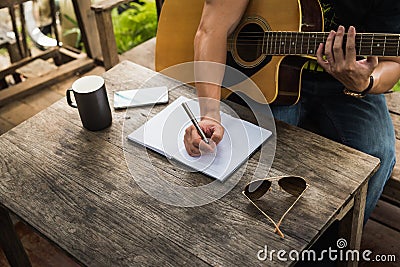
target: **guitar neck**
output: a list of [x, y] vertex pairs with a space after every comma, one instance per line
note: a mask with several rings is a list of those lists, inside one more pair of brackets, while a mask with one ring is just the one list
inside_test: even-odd
[[[248, 32], [244, 35], [238, 35], [237, 43], [244, 42], [247, 44], [257, 44], [264, 54], [273, 55], [315, 55], [320, 43], [325, 43], [329, 33], [327, 32], [289, 32], [270, 31], [262, 33], [252, 33]], [[356, 54], [359, 56], [400, 56], [400, 34], [364, 33], [357, 33], [355, 38], [356, 50]], [[345, 34], [344, 39], [343, 46], [345, 46], [347, 38], [347, 34]]]

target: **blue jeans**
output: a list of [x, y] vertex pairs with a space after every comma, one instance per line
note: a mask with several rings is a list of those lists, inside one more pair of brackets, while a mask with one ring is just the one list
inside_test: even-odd
[[341, 143], [376, 157], [380, 159], [381, 164], [378, 170], [369, 180], [366, 203], [364, 222], [365, 223], [369, 217], [382, 193], [385, 183], [389, 178], [395, 163], [395, 135], [391, 119], [386, 104], [384, 95], [368, 95], [362, 99], [358, 99], [343, 94], [343, 86], [337, 80], [329, 79], [326, 73], [318, 73], [314, 74], [306, 73], [303, 75], [302, 88], [302, 94], [301, 99], [298, 104], [291, 106], [281, 106], [271, 105], [271, 109], [275, 118], [300, 127], [305, 128], [330, 139]]

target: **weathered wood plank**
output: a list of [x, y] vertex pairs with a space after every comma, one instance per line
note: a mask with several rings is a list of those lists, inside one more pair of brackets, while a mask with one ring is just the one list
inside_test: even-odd
[[388, 109], [389, 109], [395, 131], [396, 139], [396, 164], [394, 167], [391, 177], [388, 181], [386, 185], [382, 196], [386, 200], [390, 201], [390, 202], [400, 206], [400, 92], [396, 92], [385, 95], [387, 103]]
[[12, 124], [17, 125], [36, 114], [41, 110], [20, 101], [13, 101], [15, 102], [11, 103], [5, 107], [2, 107], [0, 110], [1, 112], [0, 117], [4, 120], [11, 123]]
[[390, 115], [392, 120], [395, 131], [396, 139], [399, 139], [400, 141], [400, 115], [399, 115], [392, 113]]
[[22, 267], [27, 266], [31, 266], [29, 259], [22, 245], [22, 244], [18, 238], [11, 220], [7, 209], [0, 205], [0, 248], [2, 248], [7, 258], [10, 265], [13, 266], [20, 266]]
[[148, 68], [152, 70], [155, 70], [155, 51], [156, 37], [154, 37], [129, 50], [124, 53], [119, 57], [121, 61], [124, 60], [128, 60], [135, 63]]
[[400, 115], [400, 105], [399, 107], [400, 99], [400, 93], [398, 92], [393, 92], [395, 93], [391, 93], [385, 94], [387, 105], [390, 112]]
[[61, 80], [73, 75], [75, 72], [86, 71], [94, 67], [94, 60], [87, 58], [83, 58], [72, 61], [61, 66], [56, 70], [53, 71], [49, 74], [42, 77], [32, 78], [27, 82], [20, 83], [16, 85], [0, 91], [0, 107], [18, 97], [24, 96], [33, 91], [58, 82]]
[[2, 8], [9, 7], [14, 5], [21, 4], [21, 3], [29, 1], [30, 0], [2, 0], [0, 4], [0, 8]]
[[395, 255], [397, 261], [393, 261], [381, 262], [362, 262], [359, 266], [388, 266], [393, 267], [398, 266], [398, 260], [400, 256], [399, 248], [400, 246], [400, 232], [396, 231], [385, 226], [373, 220], [369, 220], [365, 227], [365, 231], [369, 233], [368, 235], [364, 235], [362, 242], [363, 246], [360, 248], [363, 250], [369, 250], [373, 252], [370, 256], [371, 260], [375, 260], [375, 255]]
[[371, 215], [371, 218], [376, 221], [390, 228], [399, 232], [400, 232], [400, 207], [398, 207], [387, 202], [380, 200], [379, 200], [376, 207]]
[[[368, 185], [368, 183], [365, 183], [356, 195], [354, 199], [354, 206], [350, 211], [345, 217], [339, 227], [339, 236], [345, 238], [348, 242], [348, 249], [353, 250], [360, 250], [361, 240], [362, 236], [364, 215]], [[352, 266], [357, 267], [359, 262], [355, 260], [351, 260], [346, 263], [346, 266]]]
[[46, 60], [55, 56], [58, 52], [58, 48], [51, 48], [47, 51], [42, 52], [38, 55], [33, 57], [25, 58], [19, 61], [14, 63], [10, 66], [5, 69], [0, 71], [0, 77], [4, 77], [7, 75], [13, 74], [17, 69], [35, 60], [40, 58], [41, 59]]
[[103, 0], [105, 1], [98, 2], [92, 5], [92, 9], [96, 12], [111, 11], [113, 8], [118, 6], [119, 5], [130, 2], [129, 0]]
[[111, 14], [111, 10], [108, 11], [99, 11], [101, 12], [96, 11], [95, 16], [100, 38], [100, 43], [102, 54], [104, 66], [106, 70], [107, 70], [119, 63], [119, 57], [113, 27]]
[[72, 0], [76, 17], [78, 22], [79, 27], [82, 33], [82, 39], [84, 43], [88, 56], [93, 59], [97, 59], [101, 57], [100, 41], [98, 31], [95, 30], [97, 26], [95, 18], [94, 13], [91, 9], [91, 0]]
[[6, 132], [15, 126], [15, 124], [11, 123], [11, 122], [0, 117], [0, 135]]
[[[35, 168], [34, 165], [26, 166], [27, 158], [31, 158], [28, 153], [22, 153], [21, 158], [11, 162], [2, 161], [1, 169], [10, 169], [10, 176], [2, 176], [1, 184], [1, 190], [13, 190], [8, 201], [1, 198], [1, 202], [9, 202], [10, 206], [15, 206], [14, 201], [20, 201], [24, 192], [27, 202], [23, 207], [19, 207], [21, 218], [34, 223], [30, 224], [50, 238], [77, 258], [82, 259], [84, 264], [100, 266], [123, 265], [139, 265], [144, 262], [153, 265], [164, 261], [167, 266], [175, 264], [184, 265], [189, 257], [186, 251], [159, 234], [151, 221], [158, 220], [147, 211], [139, 211], [133, 204], [132, 211], [128, 212], [117, 203], [100, 195], [89, 188], [68, 178], [59, 166], [50, 166], [42, 162], [49, 160], [44, 157], [41, 162], [42, 168]], [[79, 164], [79, 162], [65, 162], [73, 172], [79, 169], [76, 164], [83, 165], [82, 169], [84, 173], [93, 166], [94, 157], [90, 157], [91, 151], [81, 151], [82, 155], [87, 154], [87, 163]], [[98, 175], [103, 175], [111, 170], [104, 168], [97, 168], [77, 179], [92, 179]], [[4, 182], [20, 175], [36, 183], [31, 187], [27, 181], [19, 180], [14, 184], [8, 183], [4, 187]], [[193, 258], [194, 264], [199, 265], [204, 265], [204, 263]], [[111, 153], [116, 153], [115, 149], [104, 147]], [[40, 164], [40, 160], [34, 156], [36, 164]], [[113, 173], [120, 173], [119, 169], [112, 169]], [[146, 195], [143, 193], [137, 197], [140, 204], [140, 197]], [[111, 194], [112, 184], [110, 188], [101, 190], [108, 190]], [[25, 166], [20, 171], [17, 166]], [[18, 170], [18, 174], [13, 173], [13, 170]], [[3, 148], [4, 143], [0, 142], [0, 146]], [[91, 183], [97, 183], [93, 179]], [[168, 260], [169, 256], [174, 260]], [[136, 202], [132, 200], [131, 205]], [[142, 224], [137, 223], [142, 220]], [[173, 253], [169, 255], [163, 253]]]
[[400, 185], [399, 181], [391, 177], [387, 182], [384, 189], [382, 196], [384, 200], [388, 201], [393, 204], [399, 206], [400, 206]]

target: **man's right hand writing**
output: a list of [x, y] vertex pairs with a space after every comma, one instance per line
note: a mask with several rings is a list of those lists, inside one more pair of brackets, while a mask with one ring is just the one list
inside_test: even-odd
[[199, 156], [203, 153], [212, 153], [215, 149], [216, 145], [223, 139], [224, 129], [221, 124], [217, 121], [209, 118], [204, 118], [198, 123], [206, 136], [210, 141], [208, 145], [204, 142], [194, 126], [192, 125], [185, 130], [184, 141], [185, 147], [189, 155], [195, 157]]

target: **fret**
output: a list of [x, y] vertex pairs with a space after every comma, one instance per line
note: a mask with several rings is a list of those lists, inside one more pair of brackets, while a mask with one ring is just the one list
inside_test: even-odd
[[290, 32], [289, 48], [289, 54], [292, 54], [292, 49], [291, 51], [292, 45], [292, 40], [293, 32]]
[[370, 54], [371, 56], [373, 52], [374, 38], [374, 34], [372, 34], [372, 37], [370, 50]]
[[386, 41], [385, 50], [384, 56], [397, 56], [399, 47], [399, 36], [396, 34], [386, 34], [385, 37]]
[[397, 50], [397, 56], [399, 56], [400, 40], [400, 36], [398, 37]]
[[386, 45], [387, 39], [386, 34], [384, 37], [384, 44], [383, 49], [382, 56], [385, 56]]
[[[297, 31], [296, 35], [295, 44], [295, 54], [298, 54], [297, 50], [297, 46], [298, 38], [299, 33]], [[400, 42], [400, 39], [399, 40]]]
[[302, 56], [303, 52], [303, 48], [304, 38], [304, 34], [302, 34], [301, 37], [301, 47], [300, 45], [301, 49], [300, 55], [301, 54]]
[[326, 43], [324, 42], [325, 36], [325, 34], [324, 33], [320, 33], [320, 36], [318, 40], [319, 41], [316, 48], [318, 50], [320, 43]]
[[308, 33], [307, 47], [306, 54], [309, 54], [310, 44], [311, 33]]
[[276, 48], [275, 55], [279, 55], [280, 54], [281, 44], [281, 32], [278, 31], [276, 36], [275, 43]]
[[319, 33], [318, 35], [317, 33], [318, 39], [316, 43], [316, 49], [315, 54], [316, 54], [319, 47], [319, 44], [323, 42], [323, 37], [324, 37], [323, 33]]
[[269, 39], [269, 43], [268, 41], [269, 47], [268, 54], [271, 55], [272, 55], [272, 43], [273, 45], [272, 41], [273, 37], [273, 32], [270, 32]]
[[317, 34], [318, 38], [318, 42], [317, 40], [315, 55], [316, 54], [320, 44], [325, 42], [323, 42], [324, 38], [324, 33], [320, 32], [322, 33]]
[[384, 51], [385, 45], [384, 46], [386, 36], [382, 34], [373, 34], [372, 41], [372, 51], [371, 55], [378, 56], [384, 55]]
[[261, 54], [266, 54], [264, 50], [265, 37], [266, 33], [264, 32], [263, 31], [262, 45], [262, 49]]
[[371, 34], [365, 34], [365, 33], [359, 36], [362, 38], [362, 42], [361, 49], [359, 55], [364, 56], [372, 55], [373, 50], [372, 43]]
[[317, 38], [318, 34], [316, 33], [315, 32], [314, 41], [314, 51], [315, 52], [309, 51], [312, 52], [311, 55], [314, 55], [317, 48]]
[[286, 56], [287, 55], [289, 51], [286, 51], [286, 45], [287, 41], [286, 38], [288, 34], [286, 32], [284, 36], [285, 37], [284, 41], [285, 43], [283, 47], [283, 52]]
[[267, 54], [272, 55], [272, 47], [273, 41], [272, 43], [273, 35], [274, 34], [272, 31], [269, 37], [271, 37], [268, 39], [270, 39], [268, 43], [269, 43], [269, 51], [268, 49], [269, 53]]
[[286, 54], [286, 49], [285, 51], [286, 45], [286, 33], [282, 32], [281, 35], [282, 33], [281, 38], [282, 36], [281, 41], [281, 45], [283, 49], [283, 52], [281, 52], [281, 56], [282, 54]]
[[277, 34], [279, 33], [275, 32], [274, 32], [271, 37], [271, 54], [275, 55], [276, 53], [276, 44]]
[[281, 55], [283, 54], [287, 54], [285, 53], [286, 41], [285, 43], [286, 39], [286, 33], [282, 32], [281, 33], [281, 37], [280, 41], [281, 43], [281, 47], [283, 50], [282, 52], [280, 49], [280, 53]]
[[275, 55], [276, 53], [276, 46], [277, 32], [276, 32], [272, 35], [271, 46], [271, 54]]
[[361, 55], [362, 43], [363, 34], [360, 34], [359, 50], [358, 56], [359, 55]]
[[[325, 45], [327, 33], [323, 33], [322, 36], [322, 43]], [[323, 53], [324, 55], [324, 50]]]

